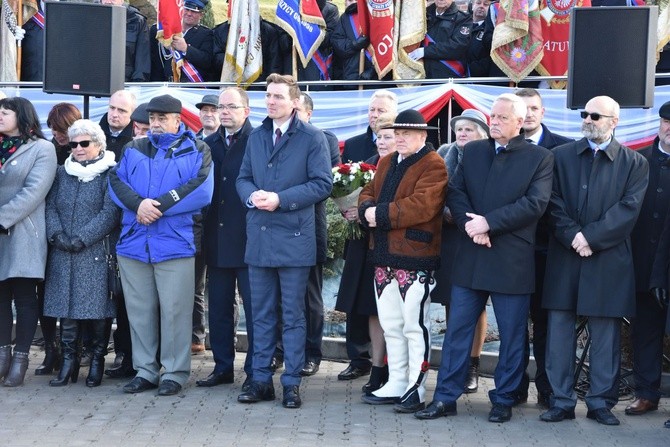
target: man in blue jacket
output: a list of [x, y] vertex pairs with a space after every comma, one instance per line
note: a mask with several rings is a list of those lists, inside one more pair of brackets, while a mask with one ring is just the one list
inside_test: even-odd
[[[194, 256], [200, 243], [201, 223], [201, 210], [210, 203], [213, 187], [210, 149], [204, 142], [197, 141], [193, 133], [185, 128], [180, 119], [181, 102], [167, 94], [153, 98], [148, 105], [150, 128], [147, 138], [135, 140], [125, 146], [121, 160], [110, 176], [110, 196], [123, 211], [121, 234], [117, 244], [117, 253], [133, 345], [133, 366], [138, 372], [134, 379], [122, 388], [127, 393], [137, 393], [156, 388], [160, 381], [158, 395], [166, 396], [179, 393], [190, 374], [192, 320], [194, 285]], [[161, 365], [165, 371], [160, 374]]]
[[254, 337], [253, 380], [248, 390], [239, 395], [238, 402], [253, 403], [263, 400], [274, 400], [275, 396], [270, 365], [277, 339], [275, 328], [279, 317], [278, 310], [280, 303], [283, 326], [282, 336], [285, 353], [285, 370], [281, 378], [283, 389], [283, 407], [296, 408], [301, 406], [299, 391], [301, 372], [305, 362], [306, 325], [305, 320], [305, 295], [310, 267], [316, 264], [316, 241], [314, 205], [328, 197], [332, 188], [332, 176], [327, 143], [322, 131], [298, 118], [295, 110], [298, 106], [300, 91], [293, 77], [275, 74], [267, 77], [266, 101], [268, 116], [259, 127], [251, 132], [236, 185], [239, 196], [249, 209], [247, 216], [247, 241], [245, 261], [249, 266]]

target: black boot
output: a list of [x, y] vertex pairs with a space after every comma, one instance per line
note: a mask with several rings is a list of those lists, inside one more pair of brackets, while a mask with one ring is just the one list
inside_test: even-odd
[[479, 357], [470, 357], [470, 363], [466, 380], [464, 391], [465, 394], [473, 393], [477, 392], [478, 388], [479, 368]]
[[86, 386], [91, 387], [98, 387], [101, 383], [104, 370], [105, 356], [109, 339], [109, 332], [107, 320], [103, 319], [101, 320], [93, 320], [89, 322], [89, 328], [92, 338], [92, 358], [90, 364], [89, 373], [86, 380]]
[[362, 391], [368, 395], [375, 391], [379, 389], [388, 381], [388, 377], [389, 373], [387, 364], [386, 366], [380, 367], [372, 366], [369, 381], [362, 387]]
[[11, 362], [11, 345], [7, 345], [0, 347], [0, 380], [3, 380], [9, 371], [10, 366]]
[[67, 385], [69, 381], [76, 384], [78, 377], [80, 364], [79, 336], [79, 321], [71, 319], [61, 319], [61, 336], [62, 358], [58, 377], [50, 381], [49, 386], [58, 387]]
[[60, 355], [58, 348], [54, 342], [48, 342], [45, 337], [45, 356], [42, 364], [35, 369], [35, 375], [47, 375], [51, 374], [54, 370], [57, 371], [61, 362]]
[[25, 376], [28, 366], [29, 361], [27, 352], [20, 352], [14, 351], [9, 371], [6, 376], [4, 382], [4, 386], [9, 387], [15, 387], [23, 385]]

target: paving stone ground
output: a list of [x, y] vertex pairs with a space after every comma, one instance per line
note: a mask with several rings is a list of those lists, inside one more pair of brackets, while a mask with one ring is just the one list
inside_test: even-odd
[[[244, 376], [242, 369], [242, 354], [236, 361], [237, 375], [235, 384], [208, 388], [195, 387], [195, 380], [207, 376], [213, 368], [211, 351], [193, 357], [191, 378], [179, 396], [157, 397], [154, 390], [136, 395], [123, 394], [122, 387], [127, 381], [106, 379], [98, 388], [87, 388], [84, 383], [88, 368], [82, 368], [78, 383], [59, 388], [48, 387], [49, 377], [33, 375], [34, 367], [40, 364], [44, 353], [33, 347], [29, 372], [24, 386], [15, 389], [0, 387], [0, 446], [7, 446], [189, 446], [374, 446], [534, 446], [622, 446], [641, 445], [647, 447], [670, 446], [670, 430], [663, 427], [664, 421], [670, 418], [670, 399], [662, 399], [659, 411], [637, 417], [624, 416], [623, 411], [628, 402], [621, 401], [614, 411], [621, 421], [619, 427], [604, 427], [586, 418], [586, 406], [579, 401], [576, 420], [553, 424], [541, 423], [533, 386], [528, 403], [515, 407], [512, 420], [504, 424], [489, 423], [486, 418], [490, 407], [486, 392], [493, 387], [492, 379], [481, 379], [479, 393], [463, 396], [458, 403], [458, 415], [433, 421], [419, 421], [411, 415], [395, 414], [389, 406], [371, 406], [360, 402], [360, 388], [367, 380], [337, 381], [337, 374], [345, 367], [343, 363], [324, 361], [317, 375], [305, 379], [302, 386], [303, 408], [289, 411], [281, 407], [279, 379], [275, 377], [277, 400], [250, 405], [236, 402]], [[432, 396], [437, 372], [431, 371], [428, 381], [428, 395]]]

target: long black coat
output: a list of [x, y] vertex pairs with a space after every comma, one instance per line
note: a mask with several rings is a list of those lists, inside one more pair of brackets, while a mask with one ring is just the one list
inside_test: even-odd
[[[551, 194], [553, 156], [550, 151], [526, 142], [521, 134], [509, 141], [506, 151], [496, 155], [494, 139], [474, 141], [465, 146], [462, 162], [449, 186], [446, 202], [460, 231], [456, 252], [456, 260], [452, 269], [452, 282], [456, 285], [469, 288], [509, 294], [528, 294], [534, 292], [534, 248], [536, 225], [545, 210]], [[468, 237], [464, 230], [465, 224], [470, 220], [466, 215], [469, 211], [484, 216], [488, 223], [491, 248], [476, 244]]]
[[149, 30], [146, 18], [137, 9], [132, 6], [127, 5], [126, 27], [125, 64], [125, 82], [144, 82], [149, 80], [151, 69]]
[[658, 150], [659, 140], [657, 136], [652, 145], [639, 150], [638, 153], [645, 157], [649, 165], [649, 182], [640, 213], [632, 233], [631, 237], [635, 275], [636, 292], [648, 292], [652, 266], [661, 236], [661, 234], [670, 202], [670, 159]]
[[358, 162], [366, 160], [376, 155], [377, 153], [377, 148], [372, 136], [373, 134], [372, 130], [369, 126], [364, 134], [358, 135], [350, 138], [345, 141], [341, 159], [345, 163], [350, 162]]
[[[189, 61], [199, 72], [205, 81], [218, 81], [213, 74], [214, 63], [213, 50], [213, 35], [212, 30], [202, 25], [199, 25], [188, 30], [184, 38], [189, 47], [186, 53], [185, 60]], [[162, 44], [156, 40], [157, 29], [155, 24], [150, 27], [151, 57], [151, 81], [173, 81], [172, 66], [172, 58], [165, 59], [163, 56]], [[180, 82], [191, 82], [182, 70]]]
[[89, 182], [80, 182], [77, 178], [66, 173], [64, 166], [59, 166], [56, 178], [47, 198], [46, 211], [46, 238], [51, 239], [57, 232], [63, 232], [69, 237], [78, 237], [87, 245], [82, 252], [70, 253], [51, 247], [49, 251], [46, 275], [44, 315], [76, 319], [96, 319], [111, 318], [115, 316], [115, 306], [108, 293], [107, 268], [103, 237], [118, 229], [121, 211], [112, 201], [107, 193], [107, 175], [108, 171]]
[[105, 113], [100, 120], [99, 123], [106, 137], [106, 142], [107, 150], [114, 152], [117, 164], [121, 159], [123, 148], [126, 144], [133, 140], [133, 126], [132, 121], [124, 128], [118, 136], [112, 136], [109, 126], [107, 113]]
[[[44, 63], [44, 45], [45, 31], [31, 18], [22, 27], [25, 31], [25, 35], [22, 41], [21, 77], [20, 81], [43, 81]], [[41, 3], [37, 2], [38, 6]]]
[[214, 168], [214, 190], [211, 204], [205, 219], [204, 228], [204, 251], [207, 265], [222, 268], [239, 268], [246, 267], [244, 260], [246, 245], [246, 216], [248, 208], [239, 199], [235, 184], [245, 154], [248, 137], [253, 128], [248, 118], [238, 133], [237, 138], [230, 147], [226, 144], [224, 128], [220, 127], [218, 131], [206, 138], [204, 142], [210, 146]]
[[[648, 181], [648, 164], [643, 156], [613, 140], [603, 153], [599, 153], [594, 157], [587, 140], [583, 139], [554, 149], [555, 162], [553, 188], [549, 210], [550, 225], [552, 230], [549, 246], [543, 301], [543, 307], [556, 310], [571, 310], [582, 316], [616, 317], [633, 316], [635, 312], [633, 263], [630, 236], [641, 208]], [[578, 231], [583, 234], [594, 253], [589, 257], [580, 257], [570, 245]]]
[[[664, 226], [656, 254], [655, 254], [650, 283], [650, 288], [658, 288], [665, 289], [666, 291], [670, 290], [670, 212], [667, 212]], [[670, 335], [670, 305], [667, 310], [667, 318], [665, 327], [666, 333]]]

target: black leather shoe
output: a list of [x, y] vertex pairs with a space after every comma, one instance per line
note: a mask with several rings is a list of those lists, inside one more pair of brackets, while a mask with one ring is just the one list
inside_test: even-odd
[[547, 422], [559, 422], [565, 420], [570, 420], [575, 419], [575, 414], [574, 409], [569, 409], [571, 410], [556, 407], [552, 407], [552, 408], [540, 415], [540, 420]]
[[402, 396], [399, 400], [399, 402], [394, 405], [394, 411], [397, 413], [414, 413], [421, 410], [425, 409], [425, 402], [421, 402], [418, 391], [414, 391], [407, 396]]
[[600, 408], [595, 410], [589, 410], [587, 413], [587, 418], [596, 420], [600, 424], [611, 426], [618, 425], [621, 423], [608, 408]]
[[196, 386], [201, 387], [211, 387], [216, 386], [222, 384], [230, 384], [234, 382], [234, 372], [223, 372], [219, 373], [213, 372], [205, 379], [199, 380], [196, 381]]
[[370, 366], [366, 369], [361, 368], [351, 365], [350, 364], [347, 368], [338, 374], [338, 380], [352, 380], [370, 374]]
[[670, 419], [668, 420], [664, 423], [664, 427], [667, 428], [669, 428], [670, 430]]
[[373, 394], [365, 395], [361, 397], [363, 402], [372, 405], [384, 405], [395, 404], [399, 403], [400, 396], [388, 397], [380, 397]]
[[549, 393], [545, 393], [542, 392], [538, 393], [538, 405], [543, 408], [550, 409], [551, 407], [550, 400], [551, 394]]
[[111, 378], [123, 378], [134, 377], [138, 372], [132, 367], [132, 363], [125, 363], [125, 362], [119, 366], [112, 367], [105, 370], [105, 375]]
[[166, 379], [161, 381], [157, 394], [160, 396], [170, 396], [178, 394], [182, 389], [181, 385], [175, 381], [168, 379]]
[[317, 373], [319, 369], [319, 364], [315, 362], [311, 361], [307, 361], [302, 369], [300, 373], [301, 376], [311, 376]]
[[301, 400], [298, 385], [292, 385], [290, 386], [284, 386], [283, 390], [283, 394], [282, 407], [290, 409], [295, 409], [300, 408], [301, 404]]
[[275, 399], [275, 391], [272, 383], [265, 383], [254, 381], [253, 380], [249, 386], [249, 389], [238, 396], [238, 402], [245, 403], [255, 403], [261, 401], [271, 401]]
[[489, 414], [488, 418], [489, 422], [499, 423], [503, 423], [509, 421], [512, 416], [512, 407], [500, 404], [494, 404]]
[[136, 377], [123, 387], [123, 391], [126, 393], [134, 394], [143, 392], [148, 390], [157, 388], [157, 385], [152, 383], [145, 379], [141, 377]]
[[241, 389], [243, 392], [247, 392], [250, 388], [250, 386], [253, 381], [253, 380], [252, 376], [248, 375], [247, 375], [242, 385]]
[[479, 367], [479, 357], [471, 357], [465, 386], [464, 391], [465, 394], [476, 393], [478, 389]]
[[425, 409], [415, 412], [414, 415], [417, 419], [427, 420], [432, 419], [436, 419], [442, 417], [452, 416], [457, 414], [457, 406], [455, 402], [450, 403], [441, 401], [433, 400]]

